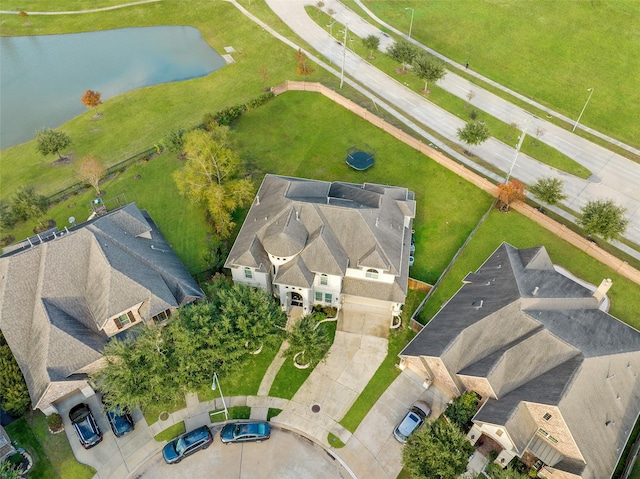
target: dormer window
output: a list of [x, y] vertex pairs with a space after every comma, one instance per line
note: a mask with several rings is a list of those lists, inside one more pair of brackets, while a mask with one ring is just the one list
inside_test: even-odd
[[321, 274], [320, 277], [320, 284], [324, 286], [328, 285], [328, 276], [325, 274]]
[[114, 319], [115, 324], [118, 329], [121, 329], [130, 324], [135, 322], [137, 320], [136, 319], [132, 311], [128, 311], [127, 313], [122, 313], [119, 317]]
[[378, 271], [375, 269], [368, 269], [366, 272], [366, 278], [372, 279], [376, 279], [377, 280], [379, 275]]
[[253, 274], [251, 268], [247, 267], [245, 267], [244, 270], [244, 274], [245, 278], [250, 279], [254, 278], [253, 277]]

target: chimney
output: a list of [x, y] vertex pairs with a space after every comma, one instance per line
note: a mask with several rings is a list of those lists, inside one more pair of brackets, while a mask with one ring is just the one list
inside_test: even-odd
[[612, 285], [612, 280], [609, 278], [605, 278], [598, 287], [593, 293], [593, 297], [600, 303], [603, 301], [606, 294]]

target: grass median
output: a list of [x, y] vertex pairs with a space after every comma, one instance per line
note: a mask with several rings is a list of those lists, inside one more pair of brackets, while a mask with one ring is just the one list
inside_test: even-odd
[[640, 51], [635, 34], [640, 16], [640, 3], [614, 0], [562, 2], [543, 2], [532, 0], [517, 2], [503, 2], [468, 0], [452, 2], [426, 2], [418, 0], [365, 0], [365, 4], [380, 18], [404, 32], [408, 32], [412, 15], [406, 8], [414, 9], [412, 37], [461, 64], [469, 63], [469, 68], [501, 84], [573, 118], [577, 118], [588, 96], [587, 88], [595, 87], [595, 91], [581, 122], [636, 147], [640, 147], [640, 91], [632, 78], [640, 78]]

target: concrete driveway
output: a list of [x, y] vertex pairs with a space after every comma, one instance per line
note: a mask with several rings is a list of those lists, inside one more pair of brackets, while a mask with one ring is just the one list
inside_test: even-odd
[[166, 479], [183, 478], [196, 479], [213, 477], [223, 479], [275, 478], [282, 479], [345, 479], [350, 477], [346, 470], [320, 447], [307, 439], [291, 432], [274, 428], [270, 440], [259, 443], [236, 444], [224, 445], [219, 440], [219, 427], [211, 429], [214, 435], [214, 443], [207, 449], [198, 452], [178, 464], [166, 465], [161, 454], [157, 454], [131, 477], [138, 479]]
[[402, 446], [393, 436], [393, 430], [416, 400], [423, 400], [431, 407], [432, 411], [431, 419], [437, 418], [445, 409], [450, 397], [433, 384], [428, 390], [424, 389], [422, 379], [415, 373], [407, 369], [400, 375], [382, 395], [361, 423], [347, 443], [345, 447], [336, 451], [340, 456], [351, 468], [356, 476], [360, 478], [396, 478], [401, 469], [401, 454]]
[[[78, 461], [93, 467], [98, 471], [94, 477], [100, 479], [127, 477], [136, 466], [145, 461], [161, 449], [162, 444], [155, 441], [139, 409], [134, 410], [132, 414], [135, 424], [135, 430], [121, 438], [116, 438], [111, 429], [104, 413], [99, 395], [94, 395], [88, 398], [79, 393], [58, 403], [58, 409], [63, 419], [66, 434], [74, 454]], [[89, 406], [103, 435], [103, 441], [91, 449], [85, 450], [81, 445], [69, 418], [68, 412], [72, 407], [82, 402]]]

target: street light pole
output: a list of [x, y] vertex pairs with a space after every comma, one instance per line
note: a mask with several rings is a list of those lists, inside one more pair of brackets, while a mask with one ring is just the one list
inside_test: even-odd
[[[212, 390], [216, 390], [216, 385], [219, 390], [223, 405], [223, 411], [225, 415], [225, 420], [228, 420], [228, 410], [221, 388], [217, 374], [217, 373], [214, 372], [212, 385], [211, 388]], [[216, 413], [211, 413], [214, 414], [218, 414], [221, 412], [214, 412]]]
[[595, 88], [590, 88], [586, 91], [589, 91], [590, 93], [580, 114], [572, 130], [573, 133], [576, 129], [585, 110], [593, 93], [594, 89]]
[[344, 70], [345, 64], [346, 50], [346, 46], [348, 30], [348, 24], [345, 24], [344, 34], [343, 49], [342, 65], [341, 74], [340, 89], [342, 88], [344, 79]]
[[511, 175], [516, 163], [517, 158], [518, 158], [521, 147], [526, 136], [527, 131], [529, 126], [529, 117], [525, 123], [525, 127], [523, 131], [519, 141], [516, 148], [516, 152], [508, 173], [505, 180], [505, 184], [509, 182]]
[[411, 16], [409, 32], [409, 38], [411, 38], [412, 31], [412, 27], [414, 15], [414, 8], [408, 7], [406, 7], [405, 10], [411, 10]]
[[332, 44], [334, 39], [332, 33], [332, 26], [337, 22], [335, 21], [334, 21], [330, 24], [326, 26], [329, 27], [330, 31], [330, 43], [329, 56], [330, 64], [332, 64]]

